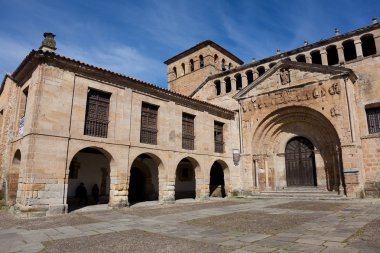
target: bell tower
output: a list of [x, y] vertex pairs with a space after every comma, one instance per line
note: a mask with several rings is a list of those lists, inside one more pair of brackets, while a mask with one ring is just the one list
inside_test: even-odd
[[243, 61], [222, 47], [210, 40], [206, 40], [183, 52], [163, 62], [167, 65], [167, 77], [169, 90], [180, 93], [187, 96], [189, 95], [210, 76], [234, 68], [243, 64]]

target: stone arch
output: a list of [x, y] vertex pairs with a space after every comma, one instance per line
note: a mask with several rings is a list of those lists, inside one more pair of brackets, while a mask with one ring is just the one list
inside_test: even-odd
[[319, 50], [315, 50], [310, 53], [312, 63], [315, 64], [322, 64], [322, 60], [321, 55]]
[[226, 63], [225, 59], [222, 59], [221, 64], [221, 70], [224, 71], [226, 70]]
[[216, 80], [214, 81], [216, 92], [216, 94], [217, 96], [221, 94], [221, 81], [220, 80]]
[[8, 174], [8, 205], [12, 206], [16, 204], [17, 195], [19, 178], [21, 162], [21, 152], [18, 148], [13, 156], [11, 168]]
[[302, 62], [306, 63], [306, 58], [304, 54], [301, 54], [296, 56], [296, 61], [298, 62]]
[[337, 49], [336, 45], [331, 45], [326, 48], [328, 63], [328, 65], [334, 65], [339, 63], [339, 58]]
[[163, 164], [160, 158], [154, 154], [150, 153], [142, 153], [135, 158], [131, 164], [129, 176], [128, 199], [129, 204], [133, 204], [138, 202], [158, 200], [162, 194], [161, 185], [166, 178], [166, 174], [164, 169]]
[[253, 71], [251, 70], [249, 70], [245, 72], [247, 79], [247, 84], [249, 84], [253, 82], [254, 80]]
[[236, 90], [241, 90], [242, 88], [242, 77], [240, 73], [236, 73], [238, 74], [234, 75], [234, 77], [236, 80]]
[[252, 143], [251, 147], [255, 162], [266, 174], [259, 176], [257, 181], [261, 182], [260, 188], [271, 186], [274, 189], [286, 187], [285, 156], [285, 149], [288, 142], [293, 138], [299, 136], [309, 139], [315, 147], [314, 154], [315, 152], [317, 179], [317, 185], [331, 190], [339, 190], [339, 186], [344, 186], [344, 180], [341, 176], [342, 171], [339, 134], [329, 120], [321, 113], [313, 109], [299, 106], [281, 108], [268, 114], [259, 124], [252, 136]]
[[114, 164], [114, 160], [110, 153], [102, 148], [94, 146], [88, 146], [90, 147], [85, 147], [77, 151], [70, 161], [69, 168], [69, 173], [67, 177], [67, 191], [66, 195], [67, 197], [68, 211], [71, 211], [86, 205], [99, 203], [104, 204], [108, 203], [110, 198], [111, 178], [110, 176], [111, 172], [111, 168]]
[[193, 158], [189, 157], [185, 157], [178, 162], [175, 173], [175, 199], [192, 198], [200, 198], [203, 182], [203, 176], [198, 161]]
[[177, 68], [175, 67], [173, 67], [173, 72], [174, 78], [177, 78]]
[[224, 79], [225, 83], [225, 92], [228, 93], [232, 91], [231, 78], [228, 76]]
[[218, 160], [214, 161], [210, 169], [209, 196], [211, 197], [225, 197], [229, 195], [230, 191], [230, 175], [228, 165], [222, 160]]
[[200, 55], [199, 58], [199, 64], [200, 68], [203, 68], [204, 66], [204, 59], [203, 55]]
[[265, 72], [265, 67], [264, 66], [260, 66], [256, 69], [258, 73], [258, 76], [262, 76]]
[[353, 40], [347, 40], [342, 43], [342, 44], [344, 51], [345, 62], [346, 61], [348, 61], [353, 60], [357, 58], [357, 54], [355, 45]]
[[373, 34], [366, 34], [362, 36], [361, 37], [360, 39], [362, 43], [362, 47], [363, 55], [364, 57], [376, 54], [376, 44], [374, 39]]
[[276, 64], [276, 62], [273, 62], [269, 64], [269, 68], [271, 68], [275, 66]]
[[184, 63], [181, 64], [182, 72], [183, 77], [186, 73], [185, 66], [185, 64]]
[[191, 58], [189, 63], [190, 67], [190, 72], [193, 72], [194, 70], [194, 60], [192, 59]]

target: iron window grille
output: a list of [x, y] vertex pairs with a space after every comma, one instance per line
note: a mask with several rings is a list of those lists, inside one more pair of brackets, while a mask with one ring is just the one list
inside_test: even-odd
[[142, 103], [141, 119], [140, 143], [154, 144], [155, 146], [157, 143], [157, 122], [158, 106], [149, 104], [147, 103]]
[[366, 109], [367, 119], [368, 124], [369, 134], [378, 133], [380, 132], [380, 107], [376, 108], [374, 108]]
[[224, 151], [223, 133], [223, 123], [217, 122], [215, 120], [214, 125], [214, 140], [215, 152], [219, 153], [223, 153]]
[[182, 147], [183, 149], [194, 150], [194, 138], [195, 140], [194, 131], [194, 120], [195, 116], [190, 114], [183, 113], [182, 118]]
[[110, 98], [111, 94], [97, 90], [93, 89], [89, 89], [88, 91], [86, 111], [85, 125], [84, 134], [87, 135], [106, 138], [107, 137], [109, 120], [108, 121], [109, 115], [109, 108]]

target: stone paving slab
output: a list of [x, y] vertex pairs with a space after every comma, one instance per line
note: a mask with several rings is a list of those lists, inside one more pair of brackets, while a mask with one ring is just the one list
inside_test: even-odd
[[[330, 207], [332, 201], [315, 201], [307, 203], [308, 209], [312, 209], [312, 205], [319, 206], [328, 206], [330, 210], [312, 210], [288, 209], [295, 206], [293, 200], [276, 199], [258, 200], [253, 199], [225, 201], [226, 206], [222, 206], [223, 200], [214, 205], [210, 202], [205, 205], [197, 203], [174, 205], [140, 207], [127, 210], [114, 210], [77, 213], [55, 217], [47, 217], [30, 220], [21, 220], [13, 218], [7, 214], [0, 219], [6, 223], [0, 231], [0, 252], [67, 252], [186, 252], [233, 252], [237, 253], [258, 252], [380, 252], [380, 232], [380, 201], [367, 201], [353, 200], [344, 202], [345, 206]], [[144, 211], [147, 216], [136, 214]], [[70, 222], [74, 216], [77, 223]], [[170, 212], [171, 208], [175, 209], [176, 213]], [[153, 211], [156, 215], [148, 216]]]

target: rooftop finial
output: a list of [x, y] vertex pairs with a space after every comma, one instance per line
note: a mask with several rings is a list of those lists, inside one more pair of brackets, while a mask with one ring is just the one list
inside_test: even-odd
[[256, 58], [254, 56], [252, 59], [252, 62], [256, 62]]
[[304, 46], [310, 45], [309, 44], [309, 43], [306, 39], [304, 42]]
[[378, 23], [377, 19], [378, 18], [374, 17], [372, 19], [372, 24], [374, 24]]
[[276, 52], [277, 55], [281, 53], [281, 50], [279, 49], [277, 49]]
[[335, 28], [335, 35], [338, 36], [340, 35], [340, 32], [338, 28]]
[[44, 34], [44, 38], [41, 44], [40, 49], [40, 50], [52, 52], [56, 50], [55, 34], [49, 32], [45, 32]]

